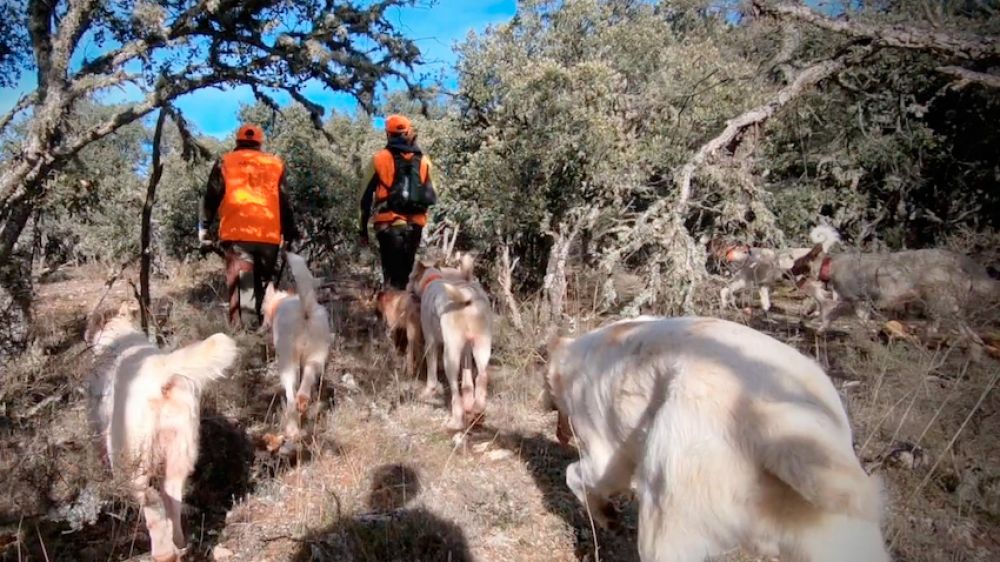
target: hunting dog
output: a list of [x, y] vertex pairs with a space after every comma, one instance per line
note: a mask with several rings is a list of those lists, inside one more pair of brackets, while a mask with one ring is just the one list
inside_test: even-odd
[[550, 406], [558, 410], [557, 436], [565, 444], [575, 435], [582, 458], [567, 468], [566, 484], [602, 525], [611, 513], [608, 497], [633, 488], [639, 503], [638, 547], [642, 562], [700, 562], [734, 547], [777, 550], [783, 562], [888, 561], [880, 530], [881, 492], [879, 482], [865, 473], [853, 451], [851, 427], [837, 393], [824, 371], [813, 361], [787, 345], [743, 325], [719, 319], [691, 317], [667, 319], [646, 317], [614, 323], [579, 337], [552, 342], [545, 384]]
[[[184, 551], [185, 540], [181, 521], [182, 499], [185, 482], [195, 467], [198, 452], [200, 397], [203, 387], [209, 382], [221, 378], [238, 356], [235, 340], [220, 332], [204, 340], [172, 352], [162, 351], [148, 341], [146, 336], [133, 326], [134, 309], [126, 303], [114, 314], [103, 313], [92, 318], [84, 337], [95, 353], [96, 369], [90, 381], [90, 413], [113, 474], [130, 479], [133, 496], [141, 507], [150, 536], [153, 559], [159, 562], [179, 561]], [[160, 481], [159, 486], [153, 487], [152, 481]]]
[[[714, 258], [735, 268], [732, 279], [720, 292], [721, 307], [726, 308], [732, 305], [733, 295], [751, 287], [757, 287], [761, 302], [761, 307], [766, 313], [771, 307], [770, 290], [784, 278], [796, 260], [809, 253], [812, 248], [800, 248], [778, 249], [756, 248], [740, 244], [724, 246], [713, 240], [708, 249]], [[819, 245], [827, 252], [841, 240], [835, 228], [825, 225], [817, 225], [810, 233], [810, 238], [814, 245]], [[822, 294], [812, 296], [818, 301], [823, 298]]]
[[967, 326], [966, 319], [973, 308], [984, 309], [1000, 303], [1000, 282], [992, 279], [985, 268], [966, 256], [944, 249], [908, 250], [890, 253], [849, 253], [830, 256], [824, 247], [818, 245], [796, 261], [791, 270], [801, 288], [812, 293], [817, 286], [830, 286], [832, 297], [821, 300], [821, 331], [828, 329], [832, 321], [842, 314], [853, 309], [863, 322], [869, 317], [870, 306], [882, 311], [898, 311], [914, 305], [923, 308], [932, 321], [931, 332], [938, 331], [942, 322], [957, 320], [959, 329], [977, 339]]
[[378, 314], [386, 323], [387, 334], [399, 353], [405, 353], [406, 359], [406, 374], [415, 378], [419, 376], [423, 343], [421, 324], [420, 301], [418, 296], [409, 291], [402, 290], [385, 290], [377, 292], [375, 305]]
[[[491, 354], [492, 336], [492, 311], [488, 296], [473, 276], [473, 258], [467, 254], [461, 256], [459, 268], [441, 267], [435, 262], [417, 261], [411, 274], [408, 290], [419, 296], [421, 324], [426, 358], [427, 385], [424, 391], [424, 396], [432, 396], [441, 390], [436, 377], [439, 358], [443, 357], [444, 367], [451, 393], [451, 414], [446, 426], [452, 430], [461, 430], [470, 422], [481, 416], [486, 408], [488, 378], [487, 368]], [[474, 380], [472, 374], [473, 361], [476, 373]], [[461, 370], [461, 389], [458, 383]]]
[[327, 310], [316, 299], [316, 282], [308, 268], [305, 259], [295, 253], [287, 252], [286, 259], [295, 280], [296, 292], [278, 290], [271, 282], [266, 289], [263, 304], [264, 318], [263, 327], [271, 330], [273, 344], [275, 348], [278, 376], [285, 391], [284, 436], [280, 438], [269, 437], [268, 441], [274, 446], [279, 442], [283, 453], [290, 452], [292, 445], [301, 438], [301, 416], [307, 410], [312, 399], [312, 391], [324, 371], [332, 337]]

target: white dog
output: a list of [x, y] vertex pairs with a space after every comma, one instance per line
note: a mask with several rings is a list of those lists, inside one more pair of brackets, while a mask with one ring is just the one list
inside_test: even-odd
[[634, 489], [639, 502], [639, 551], [642, 562], [700, 562], [734, 547], [778, 549], [782, 562], [882, 562], [888, 560], [880, 529], [881, 491], [877, 480], [867, 475], [854, 455], [850, 425], [835, 389], [820, 366], [784, 343], [742, 325], [718, 319], [690, 317], [669, 319], [643, 318], [615, 323], [580, 337], [554, 343], [546, 378], [547, 395], [559, 413], [558, 435], [564, 443], [574, 434], [580, 446], [581, 460], [568, 466], [566, 482], [576, 496], [602, 522], [611, 495]]
[[[492, 311], [488, 296], [473, 276], [473, 262], [470, 255], [462, 255], [460, 268], [435, 267], [434, 263], [418, 261], [411, 275], [408, 289], [420, 297], [421, 326], [425, 345], [427, 381], [425, 397], [438, 392], [437, 371], [438, 360], [442, 355], [451, 393], [451, 415], [446, 427], [453, 430], [460, 430], [486, 410], [488, 377], [487, 368], [491, 354], [492, 334]], [[470, 358], [474, 361], [477, 376], [473, 379]], [[462, 374], [461, 393], [459, 386], [459, 370]]]
[[[771, 305], [770, 292], [773, 287], [782, 280], [797, 260], [810, 252], [811, 248], [769, 249], [737, 245], [726, 248], [724, 254], [718, 258], [736, 267], [732, 280], [720, 292], [721, 307], [726, 308], [732, 305], [733, 295], [749, 287], [758, 287], [762, 309], [769, 312]], [[817, 225], [810, 233], [810, 238], [814, 245], [820, 245], [826, 253], [841, 240], [835, 228], [825, 225]], [[822, 294], [812, 294], [817, 301], [823, 298]]]
[[[148, 342], [146, 336], [134, 328], [131, 308], [125, 303], [113, 317], [93, 318], [84, 337], [96, 354], [96, 370], [91, 382], [91, 414], [113, 472], [131, 480], [134, 496], [140, 505], [150, 535], [153, 559], [159, 562], [179, 561], [185, 545], [181, 520], [182, 496], [185, 482], [194, 468], [198, 452], [200, 397], [202, 389], [207, 382], [221, 378], [237, 357], [237, 348], [233, 339], [221, 333], [173, 352], [162, 351]], [[162, 482], [158, 489], [150, 484], [155, 480]]]
[[263, 329], [270, 328], [275, 349], [278, 374], [286, 395], [283, 438], [278, 439], [285, 444], [282, 452], [288, 452], [291, 445], [301, 437], [301, 415], [307, 410], [312, 398], [312, 391], [324, 370], [332, 339], [327, 310], [316, 300], [316, 283], [303, 257], [289, 252], [286, 259], [295, 280], [297, 293], [277, 290], [272, 283], [267, 286], [262, 308], [264, 315]]

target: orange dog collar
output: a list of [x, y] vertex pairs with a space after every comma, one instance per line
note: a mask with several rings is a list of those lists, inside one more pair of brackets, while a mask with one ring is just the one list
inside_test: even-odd
[[442, 275], [434, 273], [425, 277], [420, 286], [420, 292], [423, 293], [429, 285], [435, 281], [442, 279]]

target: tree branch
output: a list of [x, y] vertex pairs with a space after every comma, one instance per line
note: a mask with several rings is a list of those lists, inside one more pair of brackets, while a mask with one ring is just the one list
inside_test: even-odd
[[191, 131], [187, 121], [181, 113], [172, 105], [168, 104], [163, 106], [163, 109], [174, 122], [181, 138], [182, 150], [182, 159], [188, 162], [193, 162], [199, 160], [207, 160], [211, 159], [212, 155], [211, 151], [195, 137]]
[[726, 128], [718, 135], [701, 146], [697, 152], [684, 164], [674, 179], [680, 193], [676, 204], [686, 208], [691, 195], [691, 184], [694, 173], [708, 158], [716, 153], [722, 148], [738, 143], [739, 139], [749, 127], [762, 124], [770, 118], [780, 109], [822, 81], [832, 76], [845, 68], [850, 64], [859, 59], [859, 55], [871, 52], [871, 48], [865, 48], [858, 51], [851, 51], [836, 58], [827, 60], [814, 64], [798, 73], [790, 84], [783, 88], [773, 97], [765, 103], [727, 121]]
[[34, 105], [37, 100], [37, 93], [35, 92], [34, 92], [21, 96], [11, 109], [1, 117], [0, 115], [0, 134], [11, 123], [18, 113], [19, 113]]
[[781, 19], [791, 19], [808, 23], [817, 27], [852, 37], [869, 41], [876, 46], [933, 51], [968, 60], [1000, 59], [1000, 38], [989, 36], [967, 39], [932, 30], [900, 25], [886, 26], [871, 24], [860, 21], [837, 20], [822, 15], [804, 6], [768, 2], [767, 0], [751, 0], [757, 12]]
[[106, 121], [77, 136], [58, 150], [53, 151], [51, 157], [59, 159], [73, 156], [89, 144], [112, 133], [122, 126], [144, 116], [163, 104], [179, 96], [197, 89], [228, 81], [229, 76], [224, 74], [210, 74], [195, 78], [172, 77], [161, 81], [161, 87], [148, 94], [144, 100], [121, 110]]
[[160, 109], [155, 128], [152, 144], [152, 161], [145, 202], [143, 208], [141, 218], [140, 287], [139, 296], [142, 327], [147, 336], [151, 336], [150, 327], [150, 307], [151, 301], [149, 280], [152, 255], [150, 246], [151, 238], [151, 217], [156, 194], [156, 190], [162, 174], [163, 168], [161, 161], [161, 141], [164, 122], [169, 110], [165, 109]]
[[942, 66], [936, 68], [936, 71], [957, 79], [957, 80], [951, 87], [955, 89], [961, 89], [973, 83], [977, 83], [990, 88], [1000, 89], [1000, 76], [973, 71], [968, 69], [956, 66]]
[[67, 12], [59, 21], [51, 56], [52, 66], [50, 71], [52, 80], [58, 78], [61, 82], [67, 78], [67, 70], [70, 58], [78, 43], [80, 38], [89, 26], [96, 4], [96, 0], [70, 0]]
[[48, 88], [52, 58], [52, 22], [56, 3], [55, 0], [30, 0], [28, 6], [28, 28], [32, 43], [37, 73], [37, 98], [44, 101]]

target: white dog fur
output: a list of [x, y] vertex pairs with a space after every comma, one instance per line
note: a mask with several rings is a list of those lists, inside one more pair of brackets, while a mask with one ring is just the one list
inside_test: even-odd
[[316, 296], [316, 282], [308, 268], [305, 259], [295, 253], [287, 252], [286, 259], [295, 280], [297, 294], [278, 290], [271, 283], [267, 287], [262, 308], [264, 312], [264, 328], [270, 328], [276, 355], [277, 371], [285, 393], [284, 436], [283, 452], [288, 453], [292, 444], [301, 439], [301, 415], [306, 412], [312, 399], [312, 392], [324, 370], [332, 339], [328, 314], [324, 306], [318, 303]]
[[[757, 287], [761, 302], [761, 307], [765, 312], [770, 310], [771, 305], [770, 292], [776, 284], [780, 282], [798, 259], [809, 253], [811, 248], [770, 249], [764, 248], [752, 248], [745, 246], [736, 246], [724, 256], [726, 261], [736, 267], [732, 279], [720, 292], [721, 307], [726, 308], [732, 305], [734, 295], [750, 287]], [[827, 252], [840, 241], [839, 233], [833, 228], [827, 225], [817, 225], [810, 233], [810, 238], [814, 245], [820, 245]], [[817, 301], [821, 301], [825, 295], [810, 293]]]
[[[467, 254], [460, 258], [461, 264], [459, 268], [436, 267], [434, 263], [418, 261], [411, 275], [408, 289], [420, 297], [421, 327], [425, 345], [427, 384], [424, 394], [428, 396], [438, 392], [437, 369], [439, 358], [443, 357], [444, 368], [451, 392], [451, 415], [446, 427], [453, 430], [462, 430], [467, 422], [482, 415], [486, 408], [488, 379], [487, 367], [490, 359], [492, 342], [492, 311], [488, 296], [473, 276], [473, 259]], [[477, 372], [473, 380], [472, 362]], [[459, 374], [461, 370], [461, 384], [459, 388]]]
[[[200, 416], [200, 395], [205, 384], [222, 377], [238, 356], [237, 344], [228, 335], [217, 333], [204, 340], [172, 352], [161, 351], [133, 326], [132, 309], [125, 303], [111, 319], [103, 318], [92, 321], [85, 336], [96, 356], [96, 370], [91, 382], [91, 415], [114, 475], [130, 479], [135, 499], [140, 503], [151, 540], [153, 559], [159, 562], [181, 560], [185, 542], [181, 521], [182, 498], [185, 481], [193, 470], [197, 459]], [[151, 480], [161, 480], [159, 489], [151, 485]]]
[[830, 380], [815, 362], [775, 339], [739, 324], [717, 319], [691, 317], [667, 319], [645, 318], [623, 321], [553, 345], [546, 379], [548, 395], [560, 413], [559, 436], [565, 442], [571, 430], [580, 445], [581, 460], [567, 467], [567, 485], [600, 521], [611, 495], [634, 489], [639, 501], [639, 551], [642, 562], [700, 562], [736, 546], [779, 551], [782, 562], [882, 562], [888, 560], [880, 529], [881, 493], [878, 481], [864, 472], [852, 449], [852, 434], [845, 411]]

